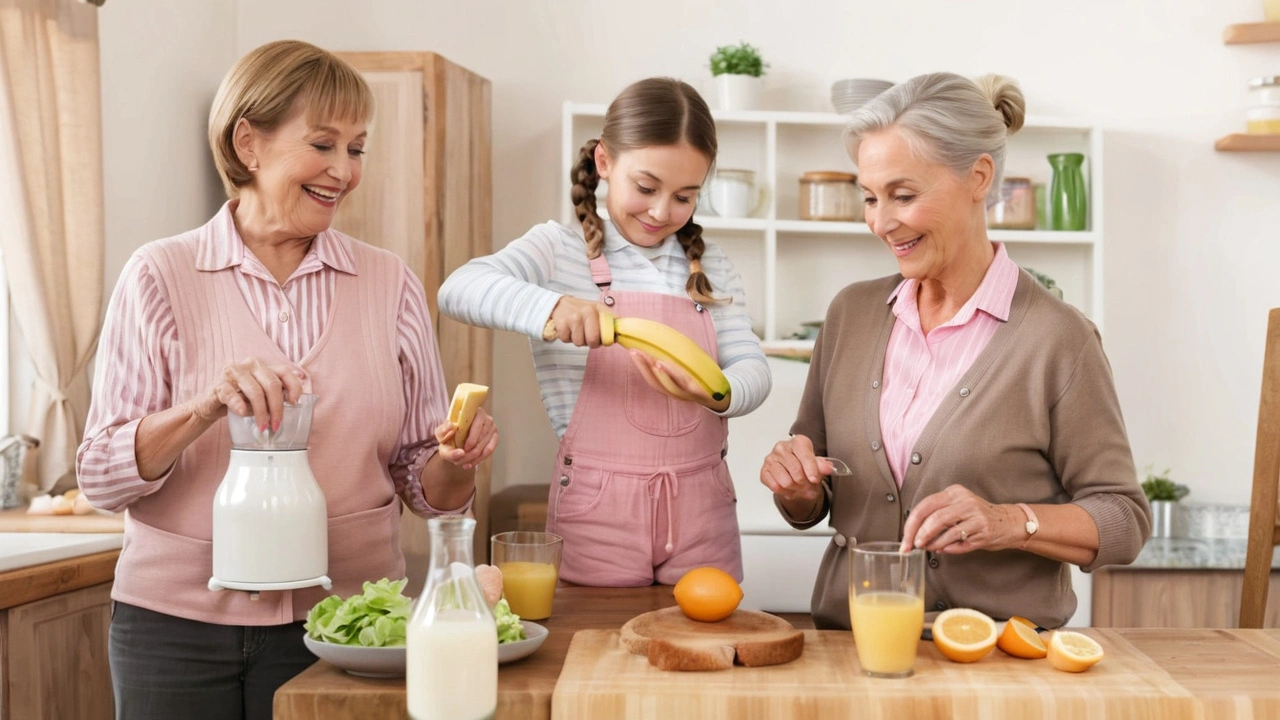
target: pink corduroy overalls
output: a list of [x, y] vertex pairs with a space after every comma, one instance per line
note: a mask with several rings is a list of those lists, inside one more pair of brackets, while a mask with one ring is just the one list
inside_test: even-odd
[[[625, 587], [675, 583], [688, 569], [712, 565], [742, 581], [741, 547], [734, 489], [726, 463], [727, 420], [696, 403], [677, 400], [650, 387], [635, 367], [628, 351], [618, 344], [590, 349], [582, 387], [566, 432], [561, 441], [549, 495], [548, 530], [565, 538], [560, 578], [571, 583], [594, 586]], [[707, 309], [688, 298], [655, 293], [611, 290], [611, 273], [603, 255], [590, 261], [593, 280], [601, 290], [600, 298], [618, 317], [639, 317], [661, 322], [681, 331], [714, 357], [718, 357], [714, 325]]]

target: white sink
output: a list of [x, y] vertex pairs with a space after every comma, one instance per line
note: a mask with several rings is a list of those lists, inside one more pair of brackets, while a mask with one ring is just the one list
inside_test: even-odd
[[123, 533], [20, 533], [0, 533], [0, 572], [36, 565], [122, 548]]

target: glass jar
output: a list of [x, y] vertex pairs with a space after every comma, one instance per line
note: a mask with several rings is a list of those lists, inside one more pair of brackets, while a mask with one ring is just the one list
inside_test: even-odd
[[1036, 225], [1036, 211], [1035, 192], [1030, 178], [1022, 177], [1007, 177], [1002, 181], [1000, 199], [987, 210], [988, 227], [1000, 229], [1034, 229]]
[[850, 173], [831, 171], [814, 171], [804, 173], [800, 179], [799, 206], [799, 217], [803, 220], [846, 221], [861, 221], [863, 217], [862, 194], [856, 183], [856, 175]]
[[492, 718], [497, 704], [498, 639], [495, 620], [476, 580], [472, 558], [472, 538], [476, 521], [470, 518], [450, 516], [428, 519], [431, 553], [428, 573], [423, 590], [416, 601], [406, 631], [406, 683], [408, 712], [411, 720], [452, 720]]
[[1265, 76], [1253, 78], [1250, 82], [1250, 106], [1246, 114], [1247, 132], [1251, 134], [1280, 134], [1280, 76]]

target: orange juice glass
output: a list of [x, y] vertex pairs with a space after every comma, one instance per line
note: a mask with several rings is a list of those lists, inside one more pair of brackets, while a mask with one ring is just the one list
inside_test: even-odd
[[870, 542], [857, 544], [850, 553], [849, 590], [850, 619], [859, 661], [866, 676], [883, 678], [904, 678], [912, 675], [924, 620], [924, 552], [918, 549], [907, 553], [899, 552], [899, 542]]
[[507, 600], [512, 612], [524, 619], [541, 620], [551, 616], [563, 545], [562, 537], [550, 533], [518, 531], [496, 534], [491, 539], [492, 563], [502, 571], [504, 596]]

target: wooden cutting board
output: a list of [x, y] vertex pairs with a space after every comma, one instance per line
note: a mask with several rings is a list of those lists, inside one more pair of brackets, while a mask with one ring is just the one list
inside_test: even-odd
[[1191, 641], [1171, 656], [1185, 659], [1186, 668], [1163, 667], [1115, 631], [1088, 628], [1083, 631], [1101, 642], [1106, 659], [1086, 673], [1074, 674], [1054, 670], [1046, 660], [1019, 660], [997, 651], [977, 663], [961, 664], [945, 660], [931, 643], [921, 642], [914, 676], [899, 680], [875, 679], [862, 675], [851, 632], [806, 630], [804, 655], [789, 664], [763, 667], [736, 667], [730, 672], [667, 673], [626, 650], [617, 631], [585, 630], [575, 633], [553, 695], [552, 720], [585, 720], [604, 717], [766, 718], [784, 720], [847, 717], [979, 720], [1008, 720], [1038, 717], [1066, 719], [1144, 718], [1165, 720], [1280, 717], [1280, 691], [1258, 680], [1262, 674], [1273, 673], [1280, 647], [1259, 649], [1247, 664], [1256, 672], [1242, 674], [1229, 659], [1218, 657], [1220, 645], [1200, 653]]
[[623, 625], [620, 632], [620, 641], [631, 653], [646, 657], [653, 666], [662, 670], [693, 671], [730, 669], [735, 663], [752, 668], [792, 662], [803, 653], [804, 635], [781, 618], [758, 611], [738, 610], [724, 620], [711, 623], [689, 620], [677, 606], [640, 614]]

